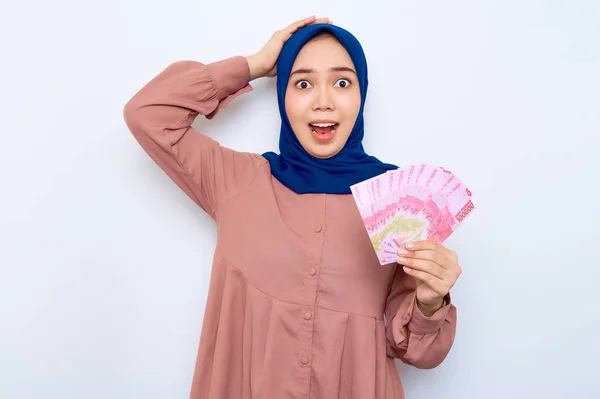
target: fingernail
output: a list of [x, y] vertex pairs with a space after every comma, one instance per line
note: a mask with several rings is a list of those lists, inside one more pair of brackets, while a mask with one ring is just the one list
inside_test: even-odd
[[399, 255], [406, 255], [408, 252], [405, 248], [401, 247], [399, 247], [398, 252]]
[[403, 269], [405, 272], [409, 273], [413, 270], [409, 268], [405, 266], [404, 265]]
[[414, 245], [413, 243], [408, 243], [404, 246], [406, 246], [406, 248], [411, 249], [415, 246]]
[[398, 256], [400, 257], [396, 258], [398, 259], [398, 262], [403, 262], [407, 261], [407, 259], [403, 257]]

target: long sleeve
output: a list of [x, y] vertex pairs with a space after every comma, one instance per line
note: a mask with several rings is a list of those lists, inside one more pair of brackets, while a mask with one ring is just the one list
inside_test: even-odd
[[235, 97], [252, 89], [249, 83], [249, 68], [245, 57], [237, 56], [206, 65], [195, 61], [180, 61], [170, 65], [138, 91], [126, 104], [123, 111], [125, 121], [132, 134], [146, 152], [157, 164], [186, 194], [215, 219], [220, 204], [234, 196], [250, 184], [261, 165], [267, 161], [257, 154], [239, 152], [220, 146], [218, 142], [201, 133], [190, 125], [200, 113], [210, 120]]
[[437, 367], [445, 359], [453, 344], [456, 330], [456, 308], [451, 302], [450, 296], [448, 296], [446, 305], [429, 317], [425, 316], [416, 304], [415, 280], [405, 273], [400, 266], [397, 266], [396, 274], [387, 300], [385, 313], [387, 320], [386, 330], [387, 346], [387, 355], [394, 358], [398, 358], [405, 363], [421, 369], [429, 369]]

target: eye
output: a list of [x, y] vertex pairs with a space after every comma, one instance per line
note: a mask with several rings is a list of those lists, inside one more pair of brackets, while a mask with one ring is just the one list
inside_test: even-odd
[[336, 86], [338, 87], [345, 88], [351, 85], [351, 82], [347, 79], [343, 78], [336, 80]]
[[301, 80], [297, 82], [296, 81], [295, 86], [301, 89], [305, 89], [310, 87], [311, 86], [309, 82], [306, 80]]

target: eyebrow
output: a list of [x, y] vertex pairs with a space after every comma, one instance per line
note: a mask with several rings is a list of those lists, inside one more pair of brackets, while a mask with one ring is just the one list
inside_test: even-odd
[[[333, 67], [329, 68], [329, 71], [334, 72], [351, 72], [357, 75], [355, 71], [351, 68], [343, 66], [336, 66], [338, 67]], [[293, 74], [310, 73], [314, 73], [315, 71], [314, 69], [310, 68], [302, 68], [294, 71], [289, 75], [292, 76]]]

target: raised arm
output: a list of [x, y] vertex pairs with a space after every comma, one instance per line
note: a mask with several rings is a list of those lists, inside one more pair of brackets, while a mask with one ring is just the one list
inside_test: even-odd
[[218, 142], [201, 133], [190, 125], [200, 113], [210, 119], [233, 98], [250, 90], [250, 70], [246, 57], [238, 56], [206, 65], [195, 61], [182, 61], [171, 64], [143, 87], [124, 106], [124, 118], [130, 131], [146, 152], [186, 194], [214, 218], [220, 203], [241, 190], [251, 182], [259, 167], [267, 161], [255, 154], [243, 153], [220, 146]]

